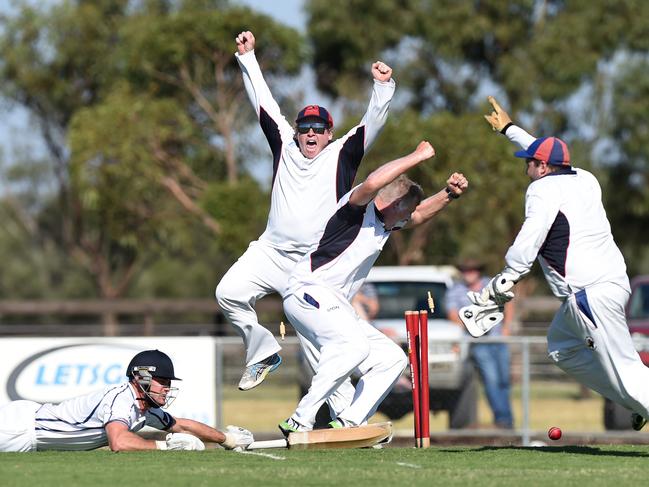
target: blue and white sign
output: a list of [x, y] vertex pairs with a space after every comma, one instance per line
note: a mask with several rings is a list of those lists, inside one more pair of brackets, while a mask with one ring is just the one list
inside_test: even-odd
[[169, 408], [169, 412], [174, 415], [198, 420], [215, 426], [215, 375], [214, 342], [208, 337], [141, 338], [73, 338], [55, 339], [33, 338], [9, 338], [0, 340], [0, 355], [2, 362], [0, 373], [0, 404], [13, 400], [26, 399], [42, 403], [49, 402], [58, 403], [65, 399], [88, 393], [126, 381], [126, 366], [134, 355], [143, 350], [156, 348], [168, 354], [173, 360], [176, 376], [182, 379], [172, 384], [179, 389], [176, 399]]

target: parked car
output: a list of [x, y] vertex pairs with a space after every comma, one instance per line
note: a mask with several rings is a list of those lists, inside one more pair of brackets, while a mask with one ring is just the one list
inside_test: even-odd
[[[376, 266], [370, 272], [366, 281], [376, 286], [379, 302], [379, 311], [373, 322], [374, 326], [396, 342], [407, 352], [407, 343], [404, 310], [428, 310], [427, 293], [431, 293], [435, 303], [435, 312], [429, 314], [429, 356], [430, 404], [431, 412], [449, 411], [449, 428], [464, 428], [477, 421], [477, 387], [473, 365], [469, 358], [468, 345], [460, 342], [465, 333], [459, 326], [446, 319], [444, 304], [445, 294], [452, 283], [453, 267], [447, 266]], [[390, 393], [379, 407], [379, 411], [385, 414], [391, 419], [399, 419], [413, 409], [411, 390], [410, 370], [406, 369]], [[311, 379], [310, 368], [302, 360], [301, 389], [303, 393], [307, 392]], [[326, 406], [319, 415], [318, 424], [329, 420]]]
[[[649, 275], [635, 277], [631, 282], [631, 295], [626, 308], [627, 321], [631, 335], [635, 339], [638, 352], [644, 364], [649, 367]], [[604, 409], [604, 425], [607, 430], [622, 430], [631, 429], [631, 414], [630, 410], [605, 398]]]

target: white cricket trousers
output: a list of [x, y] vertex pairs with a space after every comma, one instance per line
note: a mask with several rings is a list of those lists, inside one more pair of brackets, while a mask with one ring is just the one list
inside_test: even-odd
[[302, 254], [285, 252], [274, 248], [262, 241], [252, 241], [245, 252], [222, 278], [216, 289], [216, 298], [227, 319], [243, 339], [246, 352], [246, 366], [252, 365], [280, 351], [281, 347], [271, 332], [259, 324], [257, 315], [254, 309], [257, 300], [274, 292], [283, 293], [286, 288], [289, 276]]
[[605, 283], [590, 287], [568, 297], [555, 315], [547, 334], [549, 356], [562, 369], [581, 383], [613, 401], [649, 419], [649, 369], [642, 362], [634, 346], [625, 318], [625, 306], [629, 298], [629, 292], [616, 284]]
[[0, 406], [0, 452], [23, 452], [36, 451], [35, 416], [36, 412], [42, 405], [33, 401], [19, 400]]
[[349, 302], [341, 295], [325, 287], [309, 285], [286, 297], [284, 301], [284, 312], [300, 334], [310, 341], [321, 354], [309, 392], [301, 399], [292, 418], [307, 428], [313, 428], [318, 410], [325, 400], [355, 371], [361, 375], [351, 404], [337, 416], [353, 425], [365, 424], [389, 392], [407, 365], [407, 358], [401, 348], [367, 322], [360, 319]]
[[[256, 301], [264, 296], [276, 292], [283, 296], [286, 289], [289, 277], [296, 263], [304, 255], [296, 252], [288, 252], [277, 249], [262, 241], [252, 241], [246, 251], [226, 273], [218, 284], [215, 294], [219, 305], [228, 320], [243, 339], [246, 352], [246, 366], [256, 363], [280, 351], [281, 347], [271, 332], [259, 324], [257, 315], [254, 309]], [[348, 379], [328, 402], [331, 412], [334, 417], [352, 402], [354, 394], [354, 387]], [[301, 346], [310, 367], [314, 370], [318, 363], [319, 353], [313, 345], [298, 333]]]

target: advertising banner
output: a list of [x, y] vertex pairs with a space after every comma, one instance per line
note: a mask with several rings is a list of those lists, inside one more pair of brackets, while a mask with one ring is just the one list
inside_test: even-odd
[[126, 367], [133, 356], [142, 350], [157, 349], [169, 355], [174, 363], [175, 375], [182, 380], [173, 382], [172, 387], [178, 387], [177, 397], [167, 410], [174, 416], [194, 419], [210, 425], [216, 426], [215, 401], [215, 349], [213, 340], [205, 337], [158, 337], [100, 338], [85, 337], [79, 338], [0, 338], [0, 404], [15, 400], [26, 399], [42, 403], [49, 402], [58, 403], [65, 399], [91, 392], [126, 381]]

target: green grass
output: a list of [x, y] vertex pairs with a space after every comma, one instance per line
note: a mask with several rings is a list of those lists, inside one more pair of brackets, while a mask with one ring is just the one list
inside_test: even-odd
[[383, 449], [310, 451], [265, 450], [277, 458], [212, 449], [202, 452], [136, 452], [115, 454], [105, 450], [90, 452], [45, 452], [22, 454], [8, 453], [0, 454], [0, 483], [4, 487], [61, 486], [71, 487], [82, 486], [140, 487], [149, 486], [210, 486], [223, 485], [242, 486], [309, 485], [368, 486], [397, 485], [417, 486], [446, 485], [512, 486], [528, 485], [549, 486], [642, 485], [646, 483], [649, 446], [616, 446], [576, 446], [533, 448], [503, 447], [434, 447], [427, 450], [416, 450], [412, 448], [387, 448]]

